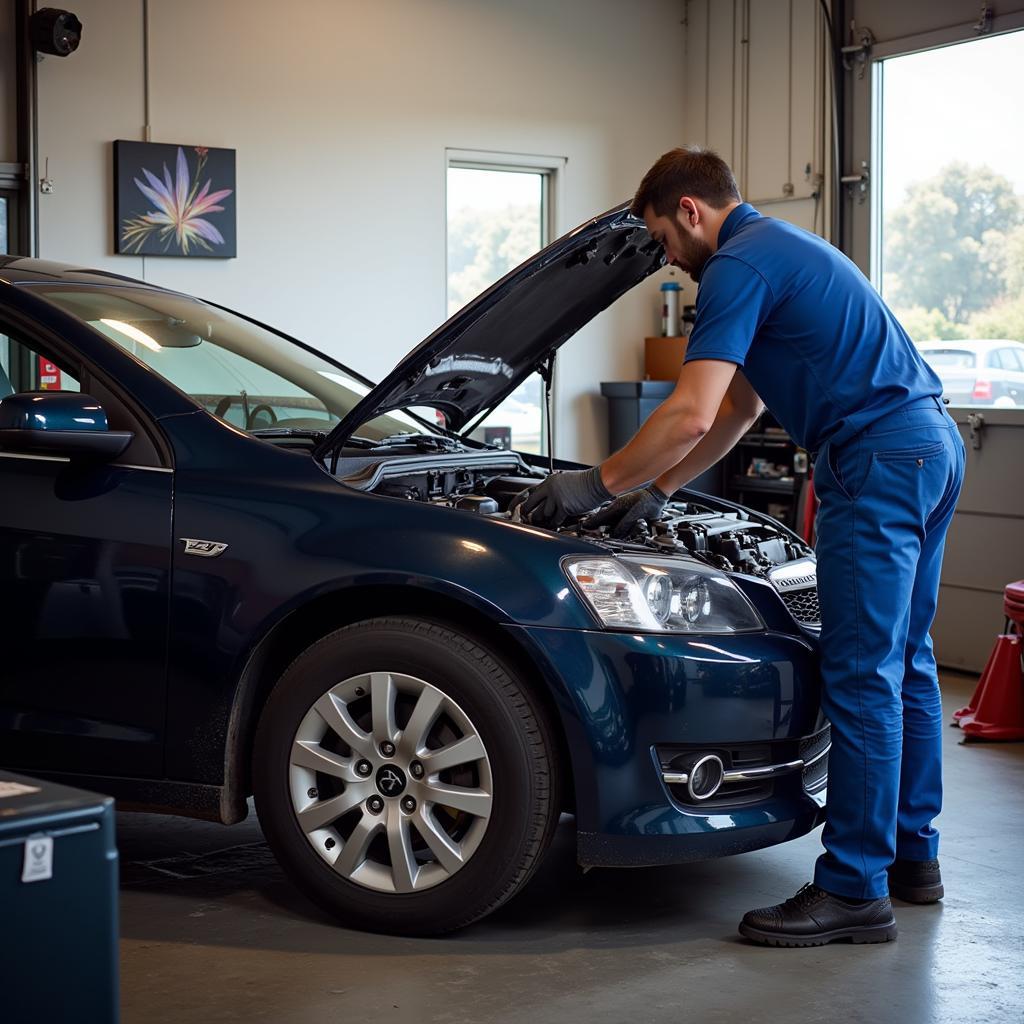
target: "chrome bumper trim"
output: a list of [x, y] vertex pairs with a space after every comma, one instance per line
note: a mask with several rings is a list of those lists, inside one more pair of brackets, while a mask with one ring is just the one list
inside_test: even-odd
[[[726, 770], [723, 776], [723, 784], [734, 782], [757, 780], [774, 777], [803, 769], [814, 764], [829, 753], [831, 747], [830, 743], [809, 760], [798, 759], [788, 762], [745, 769]], [[678, 784], [685, 785], [688, 781], [688, 774], [662, 771], [662, 780], [667, 784]]]

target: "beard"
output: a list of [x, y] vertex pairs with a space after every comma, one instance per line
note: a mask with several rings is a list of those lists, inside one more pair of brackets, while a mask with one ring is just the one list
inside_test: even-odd
[[682, 257], [675, 262], [676, 266], [690, 277], [695, 283], [699, 283], [699, 278], [704, 266], [713, 253], [710, 247], [705, 242], [691, 238], [684, 232], [680, 232], [679, 243], [678, 247]]

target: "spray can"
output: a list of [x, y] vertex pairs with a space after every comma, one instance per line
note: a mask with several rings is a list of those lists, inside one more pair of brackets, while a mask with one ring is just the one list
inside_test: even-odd
[[676, 281], [666, 281], [659, 286], [662, 294], [662, 324], [661, 333], [663, 337], [676, 336], [679, 330], [679, 294], [682, 288]]

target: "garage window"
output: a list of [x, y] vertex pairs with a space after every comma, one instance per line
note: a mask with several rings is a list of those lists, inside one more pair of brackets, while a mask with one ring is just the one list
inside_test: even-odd
[[[554, 205], [557, 176], [564, 161], [554, 158], [448, 151], [446, 171], [447, 249], [447, 313], [452, 315], [501, 278], [550, 242], [555, 228]], [[547, 429], [543, 381], [536, 373], [514, 390], [474, 432], [473, 437], [527, 452], [546, 453]]]
[[1024, 408], [1024, 379], [1019, 369], [1024, 351], [1024, 135], [1007, 127], [1017, 123], [1024, 100], [1024, 32], [1019, 31], [881, 60], [877, 71], [880, 123], [876, 146], [881, 165], [881, 200], [875, 206], [878, 246], [872, 262], [877, 286], [943, 384], [944, 392], [952, 405]]

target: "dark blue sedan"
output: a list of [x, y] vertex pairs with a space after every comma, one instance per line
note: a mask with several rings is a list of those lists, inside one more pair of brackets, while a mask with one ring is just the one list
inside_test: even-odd
[[413, 934], [442, 933], [478, 919], [511, 897], [536, 870], [562, 811], [574, 814], [581, 865], [663, 864], [754, 850], [805, 834], [822, 820], [830, 739], [819, 708], [815, 563], [804, 542], [771, 518], [715, 498], [680, 490], [662, 518], [621, 541], [572, 521], [554, 532], [519, 521], [509, 503], [559, 464], [471, 439], [478, 422], [533, 372], [549, 375], [558, 347], [606, 306], [662, 265], [660, 249], [622, 208], [583, 225], [504, 278], [436, 331], [376, 387], [332, 359], [251, 319], [204, 301], [108, 273], [0, 256], [0, 534], [4, 637], [0, 679], [0, 766], [109, 792], [127, 806], [239, 822], [253, 793], [265, 836], [292, 879], [320, 905], [356, 927]]

